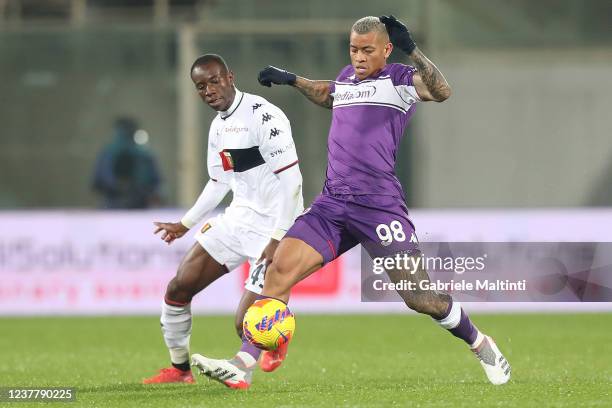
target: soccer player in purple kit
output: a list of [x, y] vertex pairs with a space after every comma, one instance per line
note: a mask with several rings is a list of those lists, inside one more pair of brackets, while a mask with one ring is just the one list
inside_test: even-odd
[[[440, 71], [417, 47], [405, 25], [392, 16], [370, 17], [355, 21], [350, 34], [350, 52], [351, 64], [342, 69], [335, 81], [306, 79], [284, 70], [270, 66], [259, 72], [259, 82], [268, 87], [272, 84], [293, 86], [315, 104], [332, 110], [332, 120], [328, 138], [328, 164], [324, 189], [306, 212], [299, 216], [280, 243], [266, 274], [262, 298], [273, 298], [286, 302], [294, 285], [360, 242], [372, 258], [393, 256], [397, 253], [420, 256], [419, 247], [413, 224], [409, 219], [402, 188], [394, 170], [399, 142], [417, 103], [429, 101], [442, 102], [450, 96], [451, 89]], [[432, 317], [439, 325], [467, 343], [479, 360], [490, 382], [497, 385], [506, 383], [510, 377], [510, 365], [491, 338], [476, 328], [458, 301], [454, 301], [450, 295], [432, 290], [397, 291], [409, 308]], [[429, 277], [420, 263], [417, 271], [386, 270], [392, 281], [407, 280], [417, 283]], [[395, 46], [410, 56], [414, 66], [385, 63]]]

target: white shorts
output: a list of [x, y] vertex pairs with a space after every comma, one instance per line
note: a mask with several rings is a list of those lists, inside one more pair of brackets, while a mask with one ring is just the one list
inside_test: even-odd
[[208, 220], [195, 234], [195, 238], [206, 251], [219, 263], [231, 271], [235, 269], [247, 261], [249, 262], [249, 274], [245, 282], [245, 289], [258, 294], [262, 293], [265, 273], [265, 263], [258, 264], [256, 263], [265, 247], [269, 243], [270, 237], [261, 234], [246, 226], [240, 224], [225, 214], [221, 214]]

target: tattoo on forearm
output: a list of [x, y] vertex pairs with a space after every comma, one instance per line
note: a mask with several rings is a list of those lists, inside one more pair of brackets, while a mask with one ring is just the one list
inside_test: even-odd
[[294, 86], [305, 96], [314, 103], [325, 108], [331, 109], [333, 105], [333, 98], [329, 92], [329, 86], [332, 81], [318, 80], [311, 80], [300, 77], [298, 77]]
[[412, 59], [425, 85], [435, 100], [440, 101], [447, 99], [450, 95], [450, 88], [446, 80], [442, 74], [438, 69], [417, 47], [410, 56]]

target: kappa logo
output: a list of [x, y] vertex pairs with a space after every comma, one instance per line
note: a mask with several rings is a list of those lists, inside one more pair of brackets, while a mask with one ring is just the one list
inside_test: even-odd
[[274, 129], [271, 129], [269, 139], [270, 140], [275, 137], [279, 135], [279, 134], [283, 132], [283, 131], [276, 128], [272, 128]]
[[268, 121], [272, 119], [273, 117], [272, 115], [268, 113], [264, 113], [262, 116], [262, 124], [263, 124]]

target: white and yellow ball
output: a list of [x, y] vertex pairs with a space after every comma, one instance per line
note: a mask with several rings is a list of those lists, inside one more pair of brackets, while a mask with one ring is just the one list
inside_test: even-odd
[[244, 316], [243, 325], [243, 332], [245, 336], [250, 343], [263, 350], [275, 350], [281, 345], [289, 342], [293, 335], [295, 330], [295, 319], [293, 314], [285, 304], [279, 300], [267, 298], [258, 300], [251, 305]]

